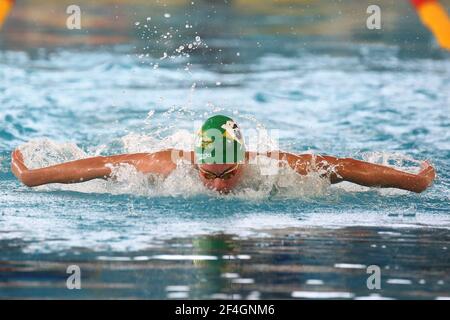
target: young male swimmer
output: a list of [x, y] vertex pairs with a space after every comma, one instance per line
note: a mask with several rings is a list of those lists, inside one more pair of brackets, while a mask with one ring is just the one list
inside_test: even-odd
[[435, 177], [435, 170], [427, 161], [423, 162], [421, 171], [417, 174], [403, 172], [389, 167], [348, 158], [338, 158], [331, 156], [304, 154], [297, 155], [292, 153], [277, 151], [261, 154], [246, 151], [240, 130], [237, 125], [231, 118], [221, 115], [216, 115], [206, 119], [199, 132], [194, 151], [186, 151], [170, 149], [151, 153], [142, 153], [92, 157], [37, 169], [28, 169], [24, 163], [21, 152], [17, 149], [12, 154], [12, 171], [17, 178], [26, 185], [30, 187], [53, 183], [78, 183], [98, 178], [106, 179], [111, 176], [113, 167], [122, 164], [128, 164], [134, 166], [136, 170], [145, 174], [158, 174], [167, 177], [178, 165], [176, 159], [181, 157], [191, 163], [197, 169], [201, 182], [208, 188], [213, 189], [221, 193], [228, 193], [240, 182], [244, 172], [257, 156], [266, 156], [279, 159], [279, 166], [288, 166], [301, 175], [306, 175], [312, 171], [318, 172], [333, 183], [347, 181], [369, 187], [397, 188], [420, 193], [431, 185]]

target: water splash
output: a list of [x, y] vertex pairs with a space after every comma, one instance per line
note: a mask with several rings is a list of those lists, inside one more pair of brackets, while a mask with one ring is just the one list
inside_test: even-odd
[[[157, 175], [151, 174], [146, 175], [139, 172], [131, 165], [122, 164], [112, 167], [111, 179], [105, 180], [93, 180], [79, 184], [65, 185], [57, 184], [37, 187], [38, 190], [47, 191], [63, 190], [92, 193], [126, 194], [152, 197], [167, 196], [193, 197], [206, 194], [211, 197], [220, 196], [214, 192], [205, 188], [198, 177], [198, 173], [191, 165], [181, 164], [165, 179]], [[322, 196], [329, 193], [330, 182], [319, 173], [311, 172], [306, 176], [297, 175], [290, 167], [279, 167], [278, 160], [271, 159], [260, 155], [248, 168], [245, 172], [241, 183], [228, 197], [246, 200], [262, 200], [276, 198], [304, 198]], [[26, 165], [32, 169], [44, 167], [60, 163], [102, 154], [114, 148], [106, 143], [95, 148], [91, 147], [89, 153], [85, 152], [74, 143], [60, 143], [47, 139], [35, 139], [20, 146]], [[152, 131], [154, 136], [132, 132], [118, 139], [120, 145], [118, 153], [149, 153], [172, 148], [184, 150], [192, 150], [196, 136], [188, 130], [170, 130], [160, 128]], [[419, 162], [397, 153], [374, 153], [363, 153], [363, 158], [370, 162], [393, 166], [401, 170], [417, 171]], [[266, 128], [252, 117], [241, 116], [237, 113], [233, 114], [244, 120], [252, 122], [258, 137], [249, 150], [254, 151], [266, 151], [278, 149], [278, 144], [270, 136]], [[339, 188], [347, 192], [363, 192], [371, 189], [349, 184], [343, 184]], [[152, 115], [150, 112], [145, 122], [148, 123]], [[166, 116], [173, 114], [173, 110], [169, 110]]]

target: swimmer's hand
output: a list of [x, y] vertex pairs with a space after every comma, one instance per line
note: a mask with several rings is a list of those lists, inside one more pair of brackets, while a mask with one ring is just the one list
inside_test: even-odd
[[436, 177], [436, 173], [435, 170], [428, 161], [424, 161], [421, 166], [421, 171], [416, 175], [417, 177], [416, 182], [414, 188], [416, 189], [412, 191], [418, 192], [421, 192], [427, 189], [433, 182]]
[[28, 185], [28, 174], [29, 170], [24, 163], [23, 156], [21, 152], [17, 149], [12, 152], [11, 159], [11, 169], [16, 178], [20, 181], [26, 185]]

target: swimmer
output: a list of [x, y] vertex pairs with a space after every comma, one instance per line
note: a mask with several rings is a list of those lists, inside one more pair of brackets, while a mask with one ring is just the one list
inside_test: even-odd
[[396, 188], [419, 193], [427, 189], [432, 183], [435, 178], [435, 169], [426, 161], [422, 163], [421, 170], [417, 175], [397, 170], [390, 167], [371, 163], [349, 158], [339, 158], [325, 155], [297, 154], [279, 151], [268, 152], [264, 154], [246, 151], [242, 135], [238, 126], [231, 118], [221, 115], [216, 115], [207, 119], [199, 130], [194, 150], [186, 151], [171, 149], [150, 153], [142, 153], [92, 157], [68, 162], [37, 169], [28, 169], [24, 162], [21, 152], [17, 149], [13, 151], [11, 164], [12, 172], [21, 182], [30, 187], [54, 183], [79, 183], [94, 179], [108, 179], [112, 174], [113, 167], [118, 165], [125, 164], [134, 166], [138, 172], [146, 174], [156, 174], [167, 177], [177, 166], [181, 159], [186, 161], [197, 170], [200, 181], [208, 188], [226, 194], [236, 187], [243, 178], [243, 174], [259, 155], [277, 159], [280, 166], [288, 166], [300, 175], [306, 175], [311, 171], [317, 172], [333, 184], [346, 181], [369, 187]]

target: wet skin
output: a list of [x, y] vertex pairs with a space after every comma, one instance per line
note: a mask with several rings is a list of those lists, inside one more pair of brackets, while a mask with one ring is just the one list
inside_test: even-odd
[[[12, 154], [11, 169], [13, 173], [21, 182], [30, 187], [53, 183], [78, 183], [98, 178], [105, 179], [110, 178], [114, 166], [125, 164], [134, 166], [137, 171], [146, 174], [151, 173], [166, 176], [177, 168], [177, 162], [173, 159], [174, 154], [179, 155], [198, 169], [200, 179], [205, 186], [223, 193], [228, 193], [238, 184], [245, 169], [246, 164], [240, 165], [233, 174], [223, 174], [235, 164], [203, 164], [197, 165], [192, 151], [166, 150], [150, 153], [127, 154], [108, 156], [101, 156], [77, 160], [38, 169], [28, 169], [21, 153], [17, 148]], [[327, 156], [306, 154], [300, 155], [284, 152], [277, 152], [280, 166], [290, 166], [294, 171], [301, 175], [307, 175], [310, 171], [320, 172], [323, 177], [329, 179], [331, 183], [338, 183], [342, 181], [347, 181], [369, 187], [396, 188], [419, 193], [427, 189], [433, 182], [436, 176], [435, 170], [428, 161], [424, 161], [420, 172], [416, 174], [405, 172], [386, 166], [371, 163], [349, 158], [338, 158], [331, 156]], [[247, 160], [254, 158], [256, 154], [246, 153]]]

